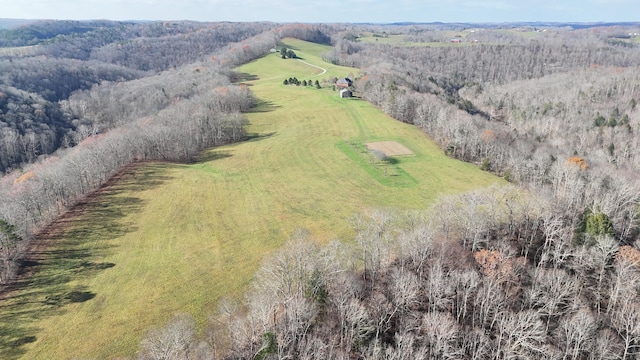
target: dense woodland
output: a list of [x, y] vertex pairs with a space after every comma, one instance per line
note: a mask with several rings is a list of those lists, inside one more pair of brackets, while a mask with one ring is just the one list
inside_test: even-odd
[[[330, 56], [359, 66], [364, 71], [358, 85], [364, 98], [379, 106], [394, 118], [414, 124], [432, 136], [449, 155], [475, 163], [533, 191], [545, 194], [558, 202], [558, 208], [576, 228], [582, 222], [586, 211], [605, 214], [613, 223], [613, 234], [622, 242], [633, 242], [637, 237], [638, 202], [640, 191], [636, 176], [640, 163], [637, 132], [640, 128], [636, 103], [640, 93], [638, 71], [640, 48], [627, 43], [623, 46], [610, 41], [610, 32], [599, 33], [589, 30], [545, 32], [540, 38], [530, 39], [517, 38], [508, 44], [431, 48], [414, 48], [370, 46], [342, 42]], [[495, 42], [505, 42], [500, 32]], [[489, 35], [482, 31], [484, 41], [490, 41]], [[370, 61], [377, 54], [378, 63]]]
[[[9, 283], [32, 236], [128, 164], [146, 160], [191, 161], [204, 148], [245, 138], [243, 113], [256, 102], [249, 88], [232, 84], [234, 66], [266, 54], [281, 38], [291, 36], [335, 45], [324, 60], [362, 69], [354, 84], [358, 94], [396, 119], [422, 128], [452, 157], [472, 162], [514, 184], [445, 198], [423, 212], [408, 214], [374, 210], [351, 218], [357, 237], [318, 248], [311, 236], [301, 229], [280, 252], [266, 260], [243, 304], [224, 302], [204, 336], [198, 336], [189, 315], [179, 316], [166, 327], [151, 331], [141, 344], [139, 359], [520, 359], [632, 359], [640, 357], [640, 141], [637, 134], [640, 130], [640, 44], [627, 36], [639, 27], [550, 28], [527, 35], [501, 29], [465, 29], [463, 25], [448, 26], [446, 34], [433, 25], [392, 26], [381, 35], [406, 35], [406, 40], [426, 46], [385, 45], [360, 41], [362, 32], [380, 33], [380, 26], [166, 23], [46, 22], [0, 32], [2, 46], [32, 46], [30, 53], [0, 57], [0, 148], [0, 171], [7, 173], [0, 181], [0, 282]], [[447, 47], [453, 29], [465, 43]]]
[[[91, 90], [95, 84], [94, 94], [114, 84], [155, 76], [164, 71], [199, 61], [205, 61], [217, 51], [223, 51], [224, 47], [247, 39], [274, 28], [272, 24], [170, 22], [132, 23], [108, 22], [51, 21], [0, 31], [0, 44], [7, 46], [30, 46], [26, 53], [13, 53], [11, 48], [5, 48], [0, 57], [0, 143], [13, 144], [0, 150], [0, 174], [32, 162], [40, 156], [50, 154], [59, 148], [74, 146], [88, 136], [107, 129], [113, 124], [93, 117], [84, 108], [79, 114], [69, 109], [79, 107], [74, 100], [82, 97], [70, 98], [73, 93], [82, 90]], [[167, 92], [179, 84], [170, 79], [172, 73], [168, 72], [163, 79], [155, 82], [162, 82]], [[184, 94], [161, 94], [167, 104], [173, 96], [184, 96]], [[146, 98], [128, 104], [146, 107]], [[123, 101], [115, 94], [111, 94], [110, 100]], [[109, 108], [102, 107], [102, 113], [109, 112]], [[157, 104], [156, 112], [164, 106]], [[190, 82], [196, 85], [204, 80]]]

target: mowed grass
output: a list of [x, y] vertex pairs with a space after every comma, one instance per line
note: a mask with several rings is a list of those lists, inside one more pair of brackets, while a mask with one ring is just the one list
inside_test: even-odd
[[[365, 43], [386, 45], [410, 47], [455, 47], [471, 45], [471, 40], [464, 38], [462, 43], [452, 43], [450, 40], [442, 41], [422, 42], [408, 41], [409, 36], [402, 34], [392, 34], [384, 36], [380, 36], [380, 33], [376, 33], [374, 37], [374, 33], [366, 32], [361, 34], [357, 41]], [[467, 36], [467, 32], [442, 31], [438, 34], [448, 34], [451, 39], [462, 35]]]
[[397, 34], [389, 35], [385, 37], [381, 37], [373, 36], [373, 33], [363, 33], [358, 39], [359, 42], [375, 44], [398, 46], [415, 47], [432, 47], [455, 46], [460, 46], [460, 44], [453, 44], [449, 42], [420, 42], [408, 41], [406, 35], [401, 34]]
[[[65, 221], [63, 230], [54, 235], [33, 266], [34, 274], [24, 280], [10, 296], [0, 301], [0, 358], [51, 359], [93, 358], [106, 359], [131, 356], [137, 351], [140, 341], [148, 330], [166, 324], [176, 313], [190, 313], [203, 329], [222, 298], [241, 299], [263, 258], [281, 246], [297, 228], [305, 228], [321, 243], [335, 238], [349, 241], [354, 235], [348, 220], [356, 213], [375, 208], [424, 209], [442, 194], [462, 192], [501, 181], [474, 166], [447, 158], [428, 137], [414, 127], [391, 119], [365, 101], [340, 99], [334, 90], [282, 85], [282, 80], [289, 77], [308, 80], [344, 76], [358, 70], [325, 64], [319, 57], [329, 47], [288, 39], [285, 44], [308, 62], [326, 68], [327, 72], [291, 59], [283, 60], [276, 54], [270, 54], [237, 70], [259, 78], [248, 83], [263, 104], [249, 115], [251, 139], [245, 142], [212, 149], [203, 153], [201, 161], [189, 165], [162, 163], [139, 164]], [[413, 151], [415, 155], [399, 157], [394, 165], [401, 170], [399, 175], [414, 180], [397, 183], [384, 181], [384, 174], [375, 173], [343, 146], [379, 140], [396, 140]]]

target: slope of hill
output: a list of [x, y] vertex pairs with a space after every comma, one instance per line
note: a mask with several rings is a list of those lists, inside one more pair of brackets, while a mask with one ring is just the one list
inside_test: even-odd
[[[264, 255], [276, 249], [300, 227], [306, 228], [322, 243], [335, 238], [350, 239], [355, 234], [349, 219], [356, 214], [371, 208], [390, 207], [403, 211], [423, 208], [443, 193], [457, 193], [501, 181], [472, 165], [447, 158], [440, 149], [415, 127], [395, 121], [364, 101], [340, 99], [328, 86], [322, 89], [282, 85], [282, 80], [291, 76], [307, 80], [343, 76], [358, 70], [322, 63], [319, 55], [329, 47], [288, 39], [286, 45], [307, 62], [327, 69], [327, 73], [320, 76], [321, 70], [292, 59], [282, 60], [278, 54], [270, 54], [239, 69], [262, 105], [249, 114], [251, 141], [208, 150], [197, 163], [185, 165], [162, 163], [142, 164], [122, 175], [120, 180], [105, 188], [80, 211], [59, 224], [62, 230], [54, 232], [50, 245], [39, 254], [34, 274], [11, 296], [3, 301], [2, 323], [18, 324], [4, 330], [2, 355], [9, 358], [21, 355], [33, 359], [88, 357], [107, 358], [132, 355], [144, 333], [151, 327], [163, 325], [176, 313], [189, 312], [202, 327], [224, 297], [240, 298]], [[395, 159], [394, 164], [378, 163], [349, 147], [377, 140], [395, 140], [413, 151], [414, 155]], [[380, 181], [386, 177], [404, 177], [415, 179], [409, 185]]]
[[[49, 238], [24, 261], [27, 273], [0, 304], [0, 357], [50, 358], [131, 356], [142, 338], [142, 358], [171, 338], [181, 354], [175, 358], [212, 358], [211, 349], [230, 349], [229, 358], [373, 358], [383, 354], [396, 359], [439, 358], [634, 358], [640, 340], [639, 262], [638, 107], [638, 47], [625, 27], [609, 31], [556, 29], [545, 32], [506, 30], [464, 32], [469, 41], [465, 46], [450, 42], [452, 36], [411, 26], [387, 45], [353, 41], [361, 29], [354, 26], [334, 38], [335, 49], [290, 39], [283, 44], [303, 61], [271, 53], [238, 69], [238, 85], [228, 84], [229, 65], [267, 53], [287, 25], [257, 41], [238, 43], [222, 56], [171, 72], [187, 87], [165, 89], [161, 77], [95, 87], [71, 97], [72, 108], [117, 122], [138, 124], [104, 135], [124, 136], [112, 145], [113, 158], [98, 157], [95, 145], [103, 136], [91, 137], [77, 150], [82, 161], [65, 160], [65, 178], [28, 171], [1, 179], [0, 214], [0, 241], [11, 242], [41, 216], [60, 211], [61, 179], [75, 179], [74, 186], [85, 187], [87, 171], [117, 158], [190, 160], [190, 164], [141, 163], [131, 167], [49, 229]], [[250, 113], [249, 141], [213, 149], [196, 158], [196, 144], [219, 144], [201, 135], [208, 127], [245, 136], [241, 114], [212, 115], [207, 109], [247, 110], [254, 103], [249, 88], [261, 101]], [[474, 163], [529, 188], [503, 187], [440, 198], [430, 213], [417, 213], [444, 193], [453, 194], [500, 181], [472, 165], [450, 160], [442, 153]], [[361, 100], [338, 98], [331, 81], [359, 70], [322, 63], [321, 56], [335, 64], [363, 67], [354, 84], [356, 95], [377, 105], [380, 110]], [[319, 35], [317, 28], [294, 25], [290, 29]], [[213, 320], [207, 320], [221, 302], [225, 309]], [[43, 108], [39, 103], [25, 103], [24, 110]], [[440, 150], [416, 127], [434, 136]], [[186, 313], [159, 331], [172, 315]], [[404, 154], [383, 153], [393, 145]], [[128, 98], [144, 99], [130, 108]], [[236, 106], [222, 101], [230, 93]], [[239, 310], [232, 305], [245, 294]], [[55, 199], [42, 207], [39, 198]], [[379, 110], [407, 123], [392, 121]], [[157, 24], [153, 31], [172, 31]], [[0, 260], [12, 260], [5, 249]], [[439, 48], [421, 46], [435, 41]]]
[[[51, 20], [30, 23], [0, 32], [0, 143], [10, 143], [14, 146], [22, 149], [20, 154], [11, 153], [0, 146], [0, 173], [6, 173], [32, 162], [38, 158], [52, 154], [55, 150], [76, 145], [86, 137], [113, 125], [103, 123], [83, 110], [78, 112], [67, 101], [73, 93], [93, 88], [97, 91], [108, 82], [117, 83], [146, 77], [173, 70], [183, 65], [206, 59], [230, 44], [244, 40], [273, 28], [274, 24], [260, 23], [204, 23], [185, 21], [161, 22], [73, 21], [55, 21]], [[102, 100], [111, 99], [98, 96]], [[12, 96], [4, 96], [10, 92]]]

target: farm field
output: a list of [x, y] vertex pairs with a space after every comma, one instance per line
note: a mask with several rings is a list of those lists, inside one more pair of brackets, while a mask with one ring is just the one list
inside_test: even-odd
[[404, 46], [411, 47], [425, 47], [432, 46], [436, 47], [441, 46], [460, 45], [458, 44], [451, 44], [444, 42], [417, 42], [407, 41], [406, 38], [407, 36], [403, 34], [395, 34], [389, 35], [385, 37], [381, 36], [376, 36], [372, 33], [363, 33], [358, 39], [359, 42], [380, 44], [383, 45]]
[[404, 34], [397, 34], [383, 35], [379, 33], [363, 32], [357, 40], [357, 41], [365, 43], [373, 43], [383, 45], [411, 47], [448, 47], [452, 46], [455, 47], [471, 45], [471, 41], [467, 39], [469, 32], [447, 31], [442, 31], [441, 34], [447, 34], [447, 38], [454, 38], [462, 36], [464, 41], [460, 43], [453, 43], [448, 40], [442, 41], [420, 42], [406, 40], [410, 37]]
[[[357, 74], [358, 70], [324, 63], [320, 55], [331, 48], [288, 38], [284, 44], [309, 64], [271, 54], [238, 68], [261, 103], [248, 117], [250, 140], [205, 151], [198, 162], [191, 164], [151, 163], [135, 165], [64, 220], [40, 250], [33, 275], [23, 280], [9, 297], [0, 301], [0, 358], [51, 359], [93, 358], [107, 359], [134, 355], [142, 336], [151, 328], [162, 326], [177, 313], [191, 313], [202, 329], [222, 298], [240, 299], [263, 257], [279, 247], [298, 227], [306, 228], [321, 244], [337, 238], [347, 241], [354, 235], [348, 221], [354, 214], [376, 208], [393, 208], [401, 211], [424, 209], [440, 195], [461, 192], [503, 181], [473, 165], [447, 158], [431, 140], [415, 127], [395, 121], [365, 101], [341, 98], [329, 88], [283, 86], [283, 79], [291, 77], [314, 81]], [[367, 142], [395, 141], [413, 152], [386, 165], [374, 162], [361, 150]]]

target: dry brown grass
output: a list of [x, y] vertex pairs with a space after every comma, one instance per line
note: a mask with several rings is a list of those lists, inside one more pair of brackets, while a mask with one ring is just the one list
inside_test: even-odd
[[383, 152], [387, 156], [412, 155], [414, 153], [403, 145], [395, 141], [382, 141], [380, 142], [375, 142], [365, 143], [366, 147], [370, 150], [378, 150]]

